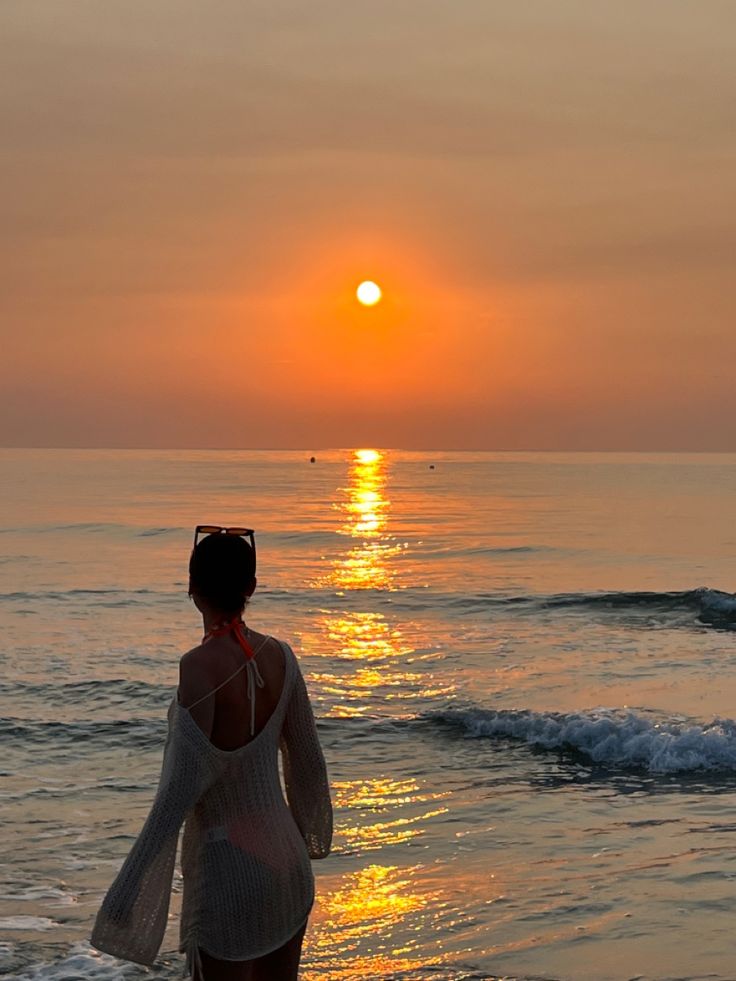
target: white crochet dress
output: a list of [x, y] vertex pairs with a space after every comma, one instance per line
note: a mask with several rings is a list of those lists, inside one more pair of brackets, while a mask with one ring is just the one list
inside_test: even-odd
[[[305, 922], [314, 901], [314, 882], [310, 859], [328, 855], [332, 836], [332, 811], [327, 773], [303, 676], [292, 649], [284, 642], [285, 676], [280, 701], [263, 729], [248, 744], [234, 751], [220, 750], [211, 743], [175, 695], [168, 710], [168, 731], [159, 786], [149, 817], [98, 911], [91, 940], [93, 946], [120, 958], [151, 966], [159, 952], [166, 926], [179, 831], [185, 820], [181, 862], [184, 881], [179, 949], [187, 954], [186, 972], [192, 973], [199, 964], [198, 948], [221, 960], [249, 960], [275, 950], [293, 936]], [[278, 749], [281, 748], [286, 801], [279, 782]], [[254, 690], [254, 679], [248, 671], [249, 689]]]

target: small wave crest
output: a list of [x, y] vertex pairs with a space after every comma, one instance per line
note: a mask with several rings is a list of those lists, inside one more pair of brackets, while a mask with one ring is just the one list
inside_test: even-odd
[[718, 718], [709, 724], [657, 721], [635, 713], [612, 710], [599, 710], [577, 713], [540, 713], [529, 710], [496, 711], [472, 708], [427, 713], [424, 718], [460, 729], [466, 738], [490, 738], [518, 740], [530, 746], [546, 750], [572, 750], [603, 766], [643, 769], [656, 774], [681, 773], [688, 771], [736, 771], [736, 721]]
[[409, 602], [442, 604], [446, 608], [471, 612], [498, 611], [513, 611], [518, 613], [536, 615], [545, 611], [588, 611], [628, 617], [658, 618], [665, 617], [674, 621], [691, 623], [696, 620], [708, 625], [723, 627], [736, 627], [736, 594], [699, 586], [691, 590], [675, 591], [630, 591], [586, 592], [550, 594], [505, 595], [501, 593], [487, 593], [417, 594], [415, 598], [407, 591], [394, 601], [396, 605]]
[[17, 744], [26, 747], [45, 747], [50, 751], [52, 747], [56, 749], [83, 744], [105, 748], [123, 746], [151, 749], [159, 746], [166, 724], [158, 719], [133, 718], [98, 721], [70, 722], [52, 721], [37, 721], [8, 717], [0, 719], [0, 739], [7, 746]]
[[0, 697], [6, 705], [14, 704], [19, 700], [45, 703], [51, 702], [57, 705], [85, 705], [84, 709], [125, 705], [154, 710], [159, 709], [171, 695], [171, 686], [127, 679], [86, 679], [60, 683], [56, 681], [38, 682], [24, 681], [0, 682]]
[[179, 592], [170, 592], [156, 591], [146, 588], [131, 589], [103, 588], [75, 588], [70, 590], [20, 591], [0, 593], [0, 603], [14, 604], [55, 603], [76, 606], [94, 606], [98, 608], [109, 608], [146, 605], [163, 605], [179, 599]]
[[667, 592], [651, 591], [628, 591], [581, 594], [559, 594], [539, 599], [547, 607], [569, 607], [573, 606], [643, 608], [679, 610], [694, 610], [702, 615], [712, 614], [736, 619], [736, 595], [705, 587], [699, 587], [691, 590]]

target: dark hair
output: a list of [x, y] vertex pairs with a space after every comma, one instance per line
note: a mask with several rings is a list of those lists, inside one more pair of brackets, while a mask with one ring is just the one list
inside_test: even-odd
[[242, 612], [252, 589], [255, 572], [255, 554], [249, 543], [242, 536], [218, 533], [214, 533], [203, 538], [192, 551], [189, 564], [189, 591], [197, 593], [222, 612]]

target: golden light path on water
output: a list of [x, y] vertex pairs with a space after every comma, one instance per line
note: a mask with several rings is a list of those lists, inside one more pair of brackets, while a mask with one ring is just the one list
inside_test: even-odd
[[[326, 917], [327, 930], [321, 932], [315, 943], [317, 953], [329, 954], [329, 960], [318, 976], [326, 981], [346, 981], [361, 978], [388, 978], [399, 972], [441, 964], [444, 959], [441, 954], [417, 956], [413, 952], [412, 933], [422, 934], [431, 929], [427, 913], [428, 907], [440, 899], [439, 890], [417, 890], [413, 877], [416, 867], [400, 867], [388, 864], [370, 864], [346, 876], [320, 900], [321, 913]], [[373, 952], [361, 953], [361, 941], [376, 938]]]
[[[377, 695], [383, 708], [390, 702], [402, 702], [451, 693], [453, 687], [436, 683], [426, 673], [407, 669], [407, 664], [434, 657], [432, 653], [419, 654], [407, 641], [401, 628], [377, 611], [323, 611], [318, 623], [321, 636], [314, 637], [313, 650], [327, 649], [329, 657], [356, 663], [351, 670], [342, 672], [314, 672], [312, 676], [327, 694], [337, 697], [329, 714], [338, 717], [364, 716], [375, 712]], [[335, 588], [338, 596], [366, 589], [399, 589], [397, 563], [406, 552], [408, 545], [397, 541], [390, 528], [391, 501], [387, 493], [389, 467], [385, 454], [373, 449], [355, 450], [348, 471], [348, 486], [339, 489], [338, 498], [333, 506], [341, 518], [336, 532], [353, 540], [349, 549], [332, 561], [330, 570], [313, 585]]]
[[400, 554], [407, 546], [398, 542], [388, 532], [388, 519], [391, 503], [386, 493], [388, 467], [384, 454], [374, 450], [359, 450], [355, 453], [348, 472], [348, 486], [341, 491], [341, 497], [333, 506], [342, 515], [338, 533], [355, 540], [348, 553], [335, 562], [325, 583], [341, 589], [372, 588], [383, 589], [395, 588], [396, 570], [391, 560]]
[[[442, 694], [452, 690], [448, 686], [428, 685], [426, 675], [403, 667], [407, 659], [417, 660], [421, 657], [411, 658], [414, 648], [406, 642], [400, 629], [390, 624], [382, 614], [370, 612], [352, 612], [339, 615], [323, 614], [320, 624], [329, 641], [330, 657], [355, 663], [347, 673], [313, 672], [313, 679], [319, 682], [325, 692], [339, 698], [328, 714], [339, 717], [354, 717], [368, 714], [375, 710], [375, 693], [379, 691], [383, 703], [415, 700], [419, 694], [426, 696]], [[402, 667], [395, 669], [390, 666], [390, 659], [402, 661]]]
[[[432, 793], [421, 790], [418, 780], [412, 778], [400, 780], [384, 777], [366, 780], [340, 781], [333, 783], [335, 806], [360, 812], [361, 816], [367, 813], [379, 814], [391, 812], [394, 808], [421, 805], [449, 797], [447, 792]], [[439, 805], [408, 816], [393, 817], [389, 813], [387, 819], [368, 823], [363, 820], [346, 822], [338, 827], [336, 837], [341, 847], [347, 850], [374, 850], [383, 846], [406, 841], [419, 837], [425, 832], [421, 822], [447, 812], [447, 807]]]
[[[313, 976], [325, 981], [390, 977], [397, 973], [441, 964], [447, 957], [433, 938], [433, 921], [447, 912], [437, 889], [422, 880], [423, 865], [373, 861], [366, 864], [365, 856], [421, 839], [432, 820], [447, 812], [445, 792], [430, 792], [421, 779], [382, 773], [366, 778], [333, 781], [333, 796], [337, 814], [334, 844], [336, 855], [354, 856], [359, 865], [340, 875], [321, 877], [313, 927], [306, 942], [318, 966]], [[421, 663], [437, 656], [416, 623], [399, 625], [378, 611], [341, 609], [322, 611], [314, 638], [302, 638], [313, 651], [324, 651], [331, 662], [331, 670], [311, 672], [311, 678], [331, 700], [330, 716], [341, 718], [366, 718], [395, 713], [391, 708], [436, 695], [450, 693], [454, 687], [436, 681]], [[388, 494], [389, 462], [380, 450], [357, 450], [349, 464], [347, 485], [339, 489], [333, 506], [340, 517], [335, 530], [350, 541], [348, 549], [332, 561], [328, 572], [312, 585], [335, 590], [338, 600], [348, 592], [401, 589], [402, 584], [398, 566], [409, 545], [397, 540], [391, 529], [391, 502]], [[346, 670], [333, 668], [336, 659]]]

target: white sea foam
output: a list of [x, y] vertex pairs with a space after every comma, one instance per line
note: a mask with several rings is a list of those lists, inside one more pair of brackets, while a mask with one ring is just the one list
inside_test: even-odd
[[123, 964], [119, 960], [97, 952], [88, 945], [76, 944], [70, 950], [68, 956], [58, 961], [30, 965], [14, 976], [19, 981], [68, 981], [72, 978], [82, 981], [113, 981], [122, 977], [137, 977], [148, 976], [148, 971], [130, 964]]
[[0, 929], [11, 930], [42, 930], [51, 929], [60, 925], [55, 921], [47, 917], [26, 915], [18, 915], [14, 916], [0, 917]]
[[468, 709], [431, 713], [430, 717], [460, 727], [468, 738], [489, 737], [518, 739], [530, 745], [546, 749], [568, 748], [583, 753], [596, 763], [612, 766], [643, 768], [653, 773], [674, 773], [703, 770], [736, 770], [736, 723], [732, 720], [717, 719], [705, 725], [668, 721], [657, 721], [637, 714], [604, 709], [568, 714]]
[[60, 906], [74, 905], [77, 901], [77, 897], [62, 889], [55, 887], [49, 887], [27, 886], [0, 893], [0, 900], [7, 901], [36, 901], [45, 900], [50, 901], [49, 905]]

